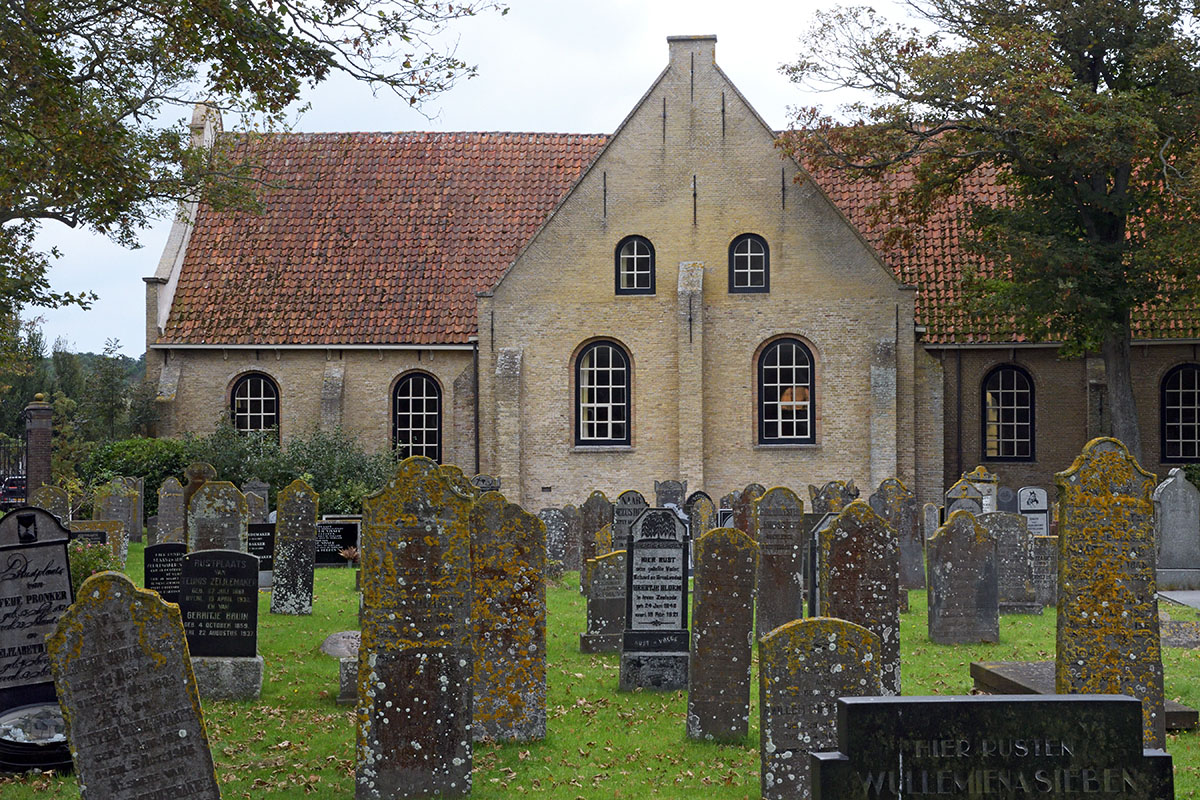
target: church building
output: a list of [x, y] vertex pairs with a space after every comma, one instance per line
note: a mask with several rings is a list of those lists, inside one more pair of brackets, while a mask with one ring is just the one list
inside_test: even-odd
[[[1009, 486], [1050, 486], [1088, 439], [1105, 431], [1103, 361], [1059, 359], [1056, 345], [1027, 343], [1010, 331], [986, 330], [959, 306], [958, 207], [937, 214], [909, 249], [885, 252], [867, 209], [878, 187], [808, 173], [776, 147], [774, 133], [716, 64], [714, 36], [670, 37], [668, 65], [612, 135], [481, 133], [278, 134], [260, 143], [262, 166], [281, 186], [267, 190], [261, 213], [185, 208], [147, 289], [147, 373], [158, 385], [159, 435], [209, 432], [223, 416], [241, 430], [278, 429], [281, 437], [340, 427], [370, 449], [393, 448], [500, 477], [504, 494], [529, 508], [582, 502], [593, 489], [651, 491], [656, 480], [677, 479], [717, 497], [752, 482], [794, 488], [849, 478], [865, 489], [893, 475], [931, 502], [964, 471], [983, 463]], [[1134, 357], [1146, 468], [1164, 474], [1171, 465], [1200, 459], [1200, 333], [1194, 313], [1138, 318]], [[221, 135], [219, 118], [201, 108], [193, 121], [194, 135], [209, 143]], [[964, 190], [975, 198], [999, 195], [984, 179]]]

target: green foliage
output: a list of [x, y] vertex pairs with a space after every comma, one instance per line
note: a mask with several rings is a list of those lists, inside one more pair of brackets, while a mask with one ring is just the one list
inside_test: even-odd
[[173, 439], [159, 439], [135, 438], [101, 444], [94, 449], [80, 469], [80, 476], [88, 485], [97, 486], [121, 476], [141, 477], [145, 479], [145, 512], [147, 516], [157, 513], [157, 490], [168, 477], [174, 476], [182, 481], [184, 469], [192, 460], [187, 441]]
[[73, 592], [77, 597], [81, 585], [88, 577], [104, 571], [123, 571], [125, 567], [120, 561], [119, 557], [108, 544], [93, 544], [76, 538], [68, 543], [68, 558]]
[[25, 406], [34, 399], [35, 393], [48, 391], [49, 371], [45, 355], [45, 344], [39, 319], [17, 324], [14, 317], [6, 317], [0, 312], [0, 432], [15, 438], [24, 437], [24, 421], [22, 416]]
[[320, 509], [322, 513], [360, 513], [363, 499], [383, 486], [394, 472], [397, 461], [394, 452], [367, 454], [355, 440], [339, 428], [331, 433], [317, 431], [308, 436], [294, 437], [287, 444], [287, 460], [295, 476], [300, 474], [320, 495]]

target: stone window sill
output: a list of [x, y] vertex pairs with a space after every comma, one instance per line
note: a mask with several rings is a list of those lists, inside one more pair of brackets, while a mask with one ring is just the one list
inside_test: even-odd
[[628, 445], [577, 445], [572, 448], [572, 452], [579, 453], [616, 453], [635, 452], [635, 447]]
[[780, 444], [755, 444], [752, 450], [761, 451], [792, 450], [818, 450], [822, 449], [822, 445], [818, 443], [797, 444], [793, 443], [782, 443]]

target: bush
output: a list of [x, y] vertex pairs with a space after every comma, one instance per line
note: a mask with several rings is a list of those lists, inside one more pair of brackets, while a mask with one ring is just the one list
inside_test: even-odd
[[78, 597], [81, 585], [87, 578], [104, 571], [124, 571], [124, 566], [118, 556], [108, 544], [93, 544], [81, 539], [73, 539], [68, 544], [68, 557], [71, 582], [74, 596]]
[[82, 477], [86, 483], [94, 487], [110, 481], [114, 477], [129, 476], [145, 478], [144, 508], [147, 516], [157, 513], [157, 490], [168, 477], [173, 476], [182, 481], [185, 467], [192, 461], [187, 441], [173, 439], [159, 439], [135, 438], [106, 443], [98, 446], [89, 456], [81, 468]]

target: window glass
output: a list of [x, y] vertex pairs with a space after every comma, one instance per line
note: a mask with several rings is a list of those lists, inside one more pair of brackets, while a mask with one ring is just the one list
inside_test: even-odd
[[412, 373], [402, 377], [397, 383], [393, 394], [394, 424], [393, 433], [394, 445], [402, 458], [417, 455], [425, 456], [441, 464], [441, 389], [434, 377], [421, 373]]
[[1027, 373], [1019, 367], [1003, 366], [992, 370], [985, 379], [982, 398], [983, 412], [983, 456], [985, 460], [1032, 460], [1034, 456], [1034, 415], [1033, 384]]
[[244, 432], [269, 430], [279, 425], [279, 391], [273, 380], [260, 373], [250, 373], [237, 379], [231, 391], [231, 420], [235, 429]]
[[815, 441], [813, 421], [813, 359], [807, 347], [796, 339], [781, 339], [770, 344], [760, 356], [758, 373], [759, 405], [759, 442], [764, 444], [777, 443], [811, 443]]
[[576, 440], [578, 444], [629, 444], [629, 434], [630, 382], [629, 359], [619, 346], [610, 342], [597, 342], [587, 346], [580, 354], [576, 364]]

